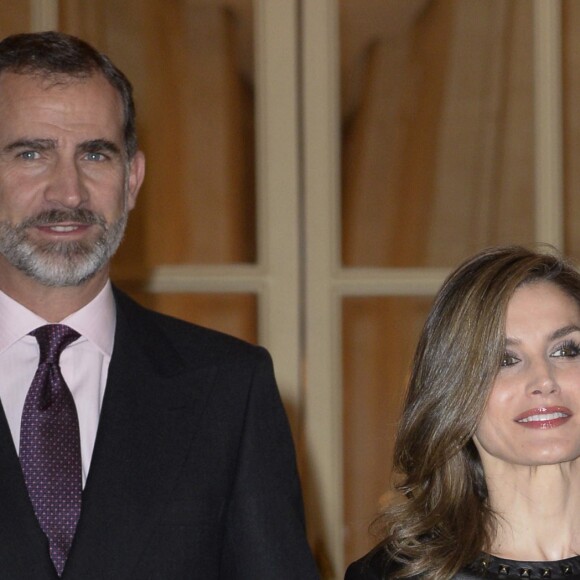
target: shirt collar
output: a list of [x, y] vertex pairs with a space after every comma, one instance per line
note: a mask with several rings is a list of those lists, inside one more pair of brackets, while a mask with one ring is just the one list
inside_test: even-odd
[[[105, 355], [111, 357], [113, 348], [116, 319], [116, 311], [111, 282], [107, 281], [104, 287], [94, 299], [86, 305], [61, 321], [75, 330], [84, 338], [95, 345]], [[38, 327], [48, 323], [43, 319], [4, 293], [0, 291], [0, 353]]]

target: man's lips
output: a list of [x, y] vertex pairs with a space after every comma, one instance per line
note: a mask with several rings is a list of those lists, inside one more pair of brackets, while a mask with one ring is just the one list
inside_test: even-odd
[[42, 212], [26, 220], [20, 224], [19, 228], [28, 230], [35, 229], [47, 233], [65, 234], [77, 231], [83, 231], [88, 229], [92, 226], [99, 226], [104, 229], [106, 228], [106, 222], [104, 218], [87, 209], [79, 209], [71, 210], [50, 210]]
[[95, 224], [79, 223], [55, 223], [53, 224], [41, 224], [34, 226], [39, 230], [47, 233], [62, 234], [66, 234], [79, 231], [88, 229]]
[[556, 407], [530, 409], [517, 416], [514, 421], [523, 426], [528, 428], [541, 429], [547, 429], [557, 427], [565, 423], [571, 418], [573, 414], [571, 410], [565, 407], [555, 406]]

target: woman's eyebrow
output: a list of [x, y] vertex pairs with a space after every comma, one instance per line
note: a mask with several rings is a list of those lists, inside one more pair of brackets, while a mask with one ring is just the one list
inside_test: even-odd
[[[572, 324], [573, 325], [567, 325], [554, 331], [550, 336], [549, 334], [549, 340], [556, 340], [577, 331], [580, 331], [580, 327], [576, 325]], [[519, 339], [510, 337], [506, 337], [505, 341], [506, 345], [514, 345], [521, 344], [522, 341]]]
[[555, 331], [550, 337], [552, 340], [560, 338], [569, 334], [573, 332], [580, 331], [580, 327], [576, 325], [568, 325], [566, 326], [561, 328]]

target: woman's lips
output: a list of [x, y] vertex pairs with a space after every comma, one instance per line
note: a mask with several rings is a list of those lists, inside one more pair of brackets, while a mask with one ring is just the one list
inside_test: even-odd
[[539, 408], [529, 409], [516, 417], [514, 421], [526, 428], [539, 429], [548, 429], [557, 427], [565, 423], [571, 418], [573, 414], [571, 410], [565, 407], [559, 407]]

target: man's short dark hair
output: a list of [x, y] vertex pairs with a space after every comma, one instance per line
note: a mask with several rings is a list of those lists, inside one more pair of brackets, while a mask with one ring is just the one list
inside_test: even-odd
[[122, 99], [124, 114], [124, 131], [125, 149], [130, 160], [137, 151], [137, 143], [135, 119], [135, 109], [132, 85], [125, 75], [112, 62], [109, 58], [81, 39], [61, 32], [49, 31], [37, 33], [22, 33], [9, 36], [0, 41], [0, 73], [7, 72], [51, 78], [67, 77], [80, 79], [89, 77], [100, 72], [118, 92]]

